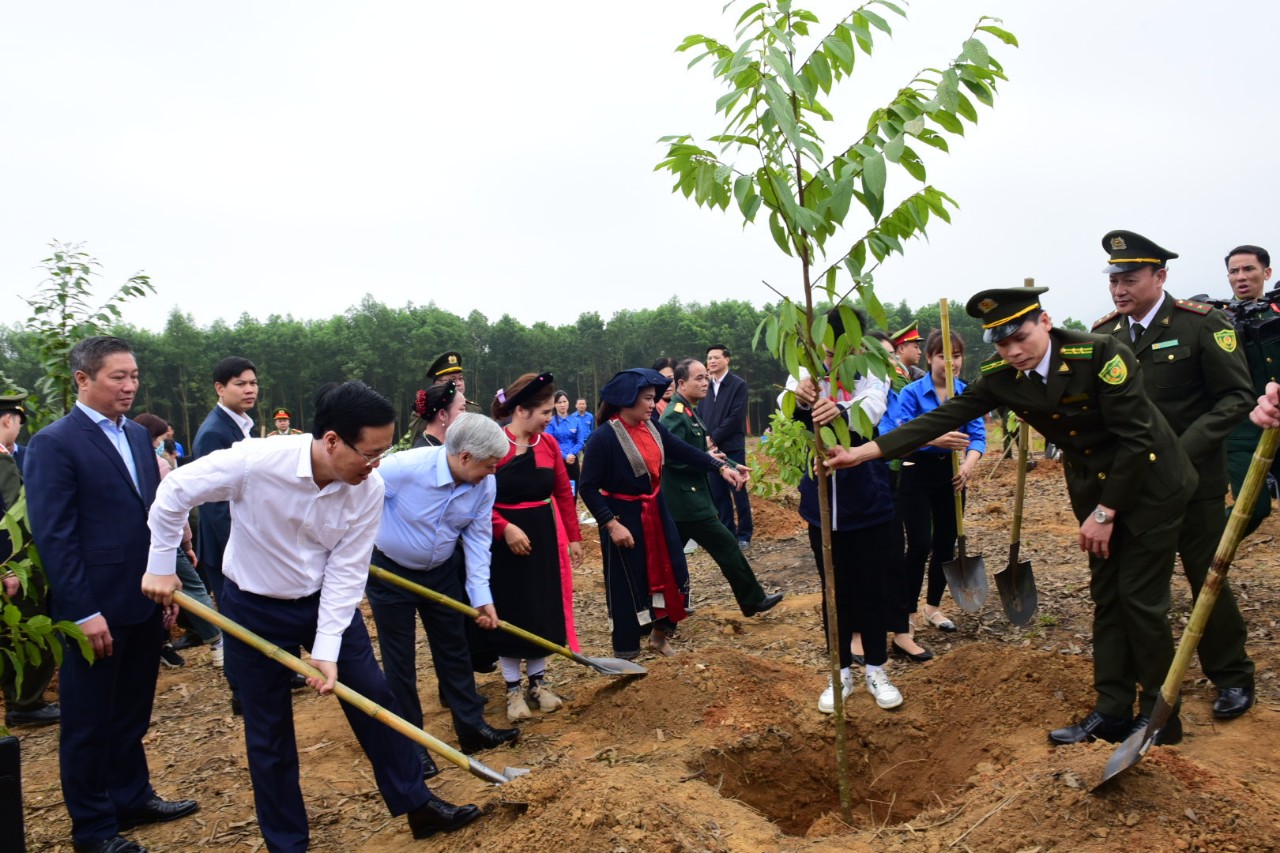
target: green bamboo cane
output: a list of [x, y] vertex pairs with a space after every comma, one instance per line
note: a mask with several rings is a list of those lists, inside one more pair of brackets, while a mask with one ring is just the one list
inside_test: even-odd
[[[338, 698], [480, 778], [496, 784], [504, 784], [509, 778], [453, 748], [399, 716], [337, 681], [333, 690]], [[306, 677], [325, 678], [319, 670], [180, 591], [175, 591], [174, 600], [180, 607], [209, 622], [270, 658]]]

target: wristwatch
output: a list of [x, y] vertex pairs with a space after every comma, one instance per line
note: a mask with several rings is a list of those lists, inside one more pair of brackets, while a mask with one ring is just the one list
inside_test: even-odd
[[1101, 524], [1107, 524], [1113, 521], [1114, 517], [1114, 514], [1110, 514], [1098, 506], [1093, 512], [1093, 518], [1096, 523]]

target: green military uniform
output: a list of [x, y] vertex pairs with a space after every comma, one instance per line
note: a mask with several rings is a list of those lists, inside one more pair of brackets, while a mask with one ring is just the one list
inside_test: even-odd
[[[686, 541], [691, 539], [707, 550], [730, 585], [736, 600], [744, 615], [755, 615], [766, 596], [733, 533], [720, 521], [717, 508], [713, 502], [706, 473], [668, 457], [663, 466], [662, 490], [681, 539]], [[661, 424], [684, 442], [703, 450], [707, 447], [705, 428], [690, 403], [682, 395], [675, 393], [660, 419]]]
[[[1082, 524], [1100, 504], [1116, 511], [1109, 558], [1090, 555], [1091, 595], [1095, 608], [1093, 631], [1095, 684], [1098, 711], [1125, 720], [1131, 717], [1136, 684], [1141, 684], [1140, 713], [1149, 715], [1174, 653], [1168, 618], [1171, 576], [1178, 527], [1197, 478], [1172, 429], [1147, 398], [1137, 377], [1138, 366], [1131, 351], [1111, 338], [1055, 328], [1051, 330], [1047, 382], [1021, 372], [997, 356], [982, 363], [980, 377], [951, 401], [874, 440], [886, 457], [901, 457], [940, 435], [1005, 405], [1061, 449], [1072, 509]], [[1044, 287], [980, 292], [968, 305], [969, 314], [989, 320], [984, 325], [994, 331], [1040, 307], [1037, 300]]]
[[[1251, 377], [1254, 397], [1263, 395], [1268, 382], [1280, 382], [1280, 307], [1270, 300], [1249, 303], [1233, 302], [1227, 307], [1233, 318], [1239, 341], [1245, 353]], [[1261, 430], [1247, 416], [1234, 430], [1227, 439], [1227, 458], [1230, 484], [1233, 496], [1238, 496], [1261, 435]], [[1252, 533], [1271, 512], [1271, 497], [1264, 491], [1255, 503], [1245, 534]], [[1276, 457], [1270, 473], [1280, 479], [1280, 456]]]
[[[1253, 398], [1246, 361], [1228, 317], [1210, 306], [1165, 295], [1149, 327], [1133, 342], [1130, 328], [1133, 317], [1113, 312], [1094, 323], [1093, 332], [1112, 336], [1135, 351], [1147, 395], [1166, 418], [1199, 475], [1199, 484], [1189, 503], [1176, 539], [1183, 567], [1194, 596], [1199, 596], [1226, 524], [1223, 506], [1227, 488], [1226, 437], [1252, 406]], [[1204, 672], [1217, 687], [1254, 687], [1254, 666], [1245, 649], [1247, 629], [1229, 586], [1224, 586], [1197, 649]]]
[[[278, 429], [267, 433], [266, 437], [293, 435], [298, 435], [303, 434], [301, 430], [295, 428], [282, 431]], [[276, 409], [272, 416], [273, 420], [285, 419], [292, 420], [291, 412], [286, 408], [282, 407]]]

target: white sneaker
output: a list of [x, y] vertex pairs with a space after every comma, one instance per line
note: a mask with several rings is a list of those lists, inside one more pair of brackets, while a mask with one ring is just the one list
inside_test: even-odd
[[507, 690], [507, 719], [512, 722], [531, 718], [532, 716], [525, 699], [523, 692], [520, 687], [516, 686]]
[[686, 555], [692, 555], [697, 551], [699, 546], [695, 541], [691, 539], [686, 542], [683, 549], [683, 553]]
[[[819, 711], [828, 714], [833, 714], [835, 709], [834, 700], [834, 687], [829, 676], [829, 683], [821, 695], [818, 704]], [[846, 701], [855, 688], [852, 672], [848, 670], [841, 670], [841, 678], [843, 687], [842, 696]]]
[[224, 664], [224, 645], [220, 642], [211, 646], [211, 662], [215, 667], [222, 668]]
[[900, 692], [891, 682], [886, 672], [882, 670], [867, 671], [865, 678], [865, 682], [868, 690], [875, 699], [877, 705], [883, 709], [893, 709], [903, 704], [903, 698]]

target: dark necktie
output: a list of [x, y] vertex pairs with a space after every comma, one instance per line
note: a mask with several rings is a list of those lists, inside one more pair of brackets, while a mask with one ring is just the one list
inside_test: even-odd
[[1142, 336], [1145, 330], [1144, 326], [1140, 323], [1134, 323], [1130, 326], [1132, 338], [1132, 342], [1136, 344]]

